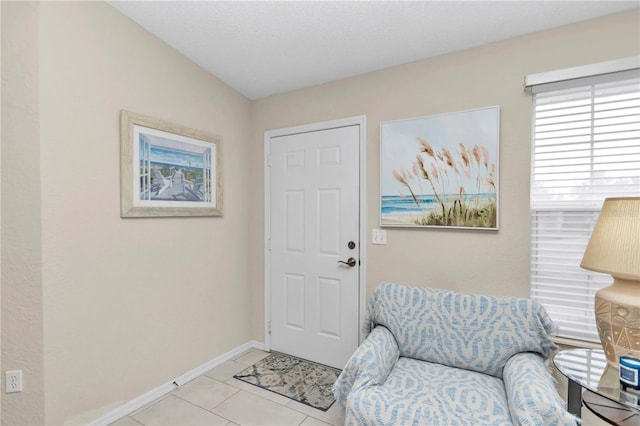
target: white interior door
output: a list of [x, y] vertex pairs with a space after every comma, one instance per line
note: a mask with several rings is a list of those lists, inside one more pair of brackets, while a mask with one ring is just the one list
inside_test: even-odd
[[358, 345], [359, 325], [359, 298], [360, 248], [359, 233], [360, 125], [342, 127], [274, 137], [270, 137], [269, 202], [269, 272], [270, 334], [271, 349], [342, 369]]

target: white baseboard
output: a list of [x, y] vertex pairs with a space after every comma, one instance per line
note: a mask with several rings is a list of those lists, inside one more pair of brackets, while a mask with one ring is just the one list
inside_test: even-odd
[[108, 425], [158, 399], [176, 389], [176, 384], [180, 386], [200, 376], [206, 372], [225, 362], [234, 358], [246, 351], [253, 348], [257, 349], [264, 350], [264, 343], [254, 341], [250, 341], [207, 362], [168, 382], [132, 400], [113, 410], [90, 422], [87, 425], [97, 426]]

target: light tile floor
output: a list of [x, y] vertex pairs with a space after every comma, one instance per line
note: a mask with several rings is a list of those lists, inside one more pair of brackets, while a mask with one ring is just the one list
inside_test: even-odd
[[220, 365], [158, 400], [115, 422], [111, 426], [140, 426], [161, 425], [172, 426], [207, 425], [269, 425], [277, 426], [296, 425], [313, 426], [330, 425], [339, 426], [345, 423], [335, 402], [326, 413], [285, 397], [235, 379], [233, 375], [267, 356], [268, 352], [252, 349]]
[[[115, 422], [111, 426], [148, 426], [155, 425], [178, 426], [201, 425], [262, 425], [275, 426], [296, 425], [313, 426], [342, 426], [344, 422], [336, 403], [325, 412], [310, 407], [287, 398], [235, 379], [233, 375], [267, 356], [268, 352], [252, 349], [220, 365], [158, 400]], [[583, 407], [583, 426], [598, 426], [607, 424]], [[566, 386], [559, 380], [560, 395], [566, 395]]]

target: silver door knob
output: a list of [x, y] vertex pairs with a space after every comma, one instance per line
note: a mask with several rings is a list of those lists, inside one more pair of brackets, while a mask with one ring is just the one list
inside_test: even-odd
[[339, 263], [347, 265], [350, 267], [354, 267], [356, 265], [357, 261], [352, 257], [345, 261], [340, 260], [336, 263]]

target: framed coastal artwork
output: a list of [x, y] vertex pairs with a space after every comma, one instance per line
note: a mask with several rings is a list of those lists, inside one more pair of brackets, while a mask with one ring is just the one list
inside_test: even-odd
[[222, 139], [218, 136], [127, 111], [122, 111], [120, 119], [121, 129], [121, 217], [222, 216]]
[[498, 230], [498, 206], [500, 110], [498, 106], [380, 123], [380, 184], [381, 188], [380, 215], [381, 226], [403, 227]]

